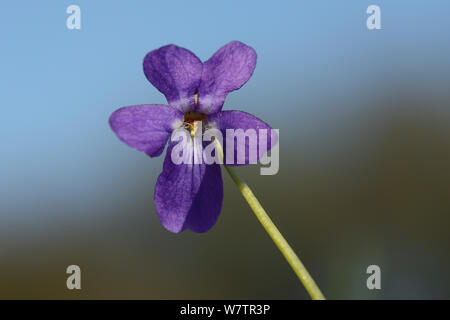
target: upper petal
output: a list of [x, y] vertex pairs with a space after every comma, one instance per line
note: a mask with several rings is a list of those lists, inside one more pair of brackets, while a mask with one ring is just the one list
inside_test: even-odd
[[109, 123], [112, 129], [121, 140], [131, 147], [144, 152], [153, 157], [161, 154], [169, 137], [175, 126], [183, 120], [183, 115], [180, 111], [165, 105], [138, 105], [134, 106], [124, 107], [117, 110], [110, 116]]
[[[173, 142], [169, 144], [165, 158], [162, 172], [158, 178], [155, 188], [154, 197], [157, 213], [161, 222], [166, 229], [177, 234], [187, 228], [197, 232], [202, 232], [206, 231], [213, 226], [216, 221], [221, 209], [223, 195], [221, 174], [219, 165], [193, 164], [176, 164], [172, 163], [171, 154], [176, 144], [177, 143]], [[192, 148], [186, 158], [193, 156]]]
[[[227, 110], [208, 116], [208, 122], [219, 129], [222, 133], [223, 137], [223, 147], [225, 164], [230, 165], [234, 165], [253, 164], [260, 161], [264, 154], [271, 149], [271, 147], [277, 143], [278, 137], [275, 132], [273, 137], [271, 133], [271, 128], [267, 123], [248, 113], [242, 111], [232, 110]], [[244, 137], [244, 139], [239, 139], [233, 136], [227, 135], [227, 129], [233, 129], [235, 134], [240, 134], [236, 129], [241, 129], [243, 134], [248, 134], [248, 137]], [[238, 156], [239, 152], [244, 152], [243, 162], [238, 161]], [[229, 139], [234, 141], [234, 147], [228, 146], [227, 140]], [[250, 137], [252, 132], [246, 130], [253, 129], [254, 135], [254, 142]], [[266, 142], [265, 148], [260, 144], [260, 140]], [[251, 153], [255, 155], [254, 162], [252, 162]], [[264, 128], [266, 130], [259, 131]], [[228, 155], [231, 151], [232, 155]]]
[[188, 50], [174, 45], [167, 45], [148, 53], [145, 57], [143, 63], [144, 72], [148, 80], [161, 92], [165, 95], [169, 104], [174, 107], [183, 112], [194, 109], [194, 95], [199, 87], [203, 65], [199, 58], [194, 54]]
[[233, 41], [222, 47], [208, 60], [204, 63], [200, 86], [198, 90], [199, 98], [197, 111], [207, 114], [211, 114], [220, 111], [223, 105], [227, 94], [232, 91], [238, 89], [248, 81], [252, 74], [256, 65], [257, 56], [254, 49], [238, 41]]

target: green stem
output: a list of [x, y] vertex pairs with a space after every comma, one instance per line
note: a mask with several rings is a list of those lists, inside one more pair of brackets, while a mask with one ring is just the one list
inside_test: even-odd
[[272, 239], [300, 280], [313, 300], [325, 300], [325, 298], [313, 279], [305, 267], [268, 215], [249, 187], [233, 167], [228, 166], [224, 166], [248, 203], [250, 207], [266, 231]]
[[[325, 300], [325, 298], [321, 291], [301, 261], [275, 225], [272, 221], [267, 213], [244, 180], [240, 176], [234, 167], [223, 165], [237, 186], [258, 219], [266, 231], [272, 239], [287, 261], [298, 277], [313, 300]], [[223, 151], [221, 145], [217, 143], [220, 157], [223, 161]]]

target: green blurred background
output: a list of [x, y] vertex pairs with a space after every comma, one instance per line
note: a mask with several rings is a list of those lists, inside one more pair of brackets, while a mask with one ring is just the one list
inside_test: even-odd
[[[0, 298], [40, 299], [303, 299], [309, 297], [224, 170], [225, 197], [222, 212], [216, 227], [204, 234], [171, 234], [160, 225], [152, 200], [154, 184], [161, 170], [163, 158], [152, 159], [123, 145], [108, 128], [107, 119], [117, 107], [145, 103], [164, 103], [164, 97], [146, 82], [140, 64], [145, 53], [169, 42], [187, 47], [205, 60], [220, 46], [235, 38], [253, 46], [258, 53], [258, 63], [254, 76], [242, 89], [229, 95], [224, 108], [249, 111], [280, 130], [280, 172], [273, 176], [260, 176], [258, 166], [238, 169], [329, 299], [450, 299], [450, 91], [450, 22], [446, 17], [450, 4], [444, 1], [377, 1], [382, 13], [382, 30], [369, 31], [365, 26], [366, 9], [373, 1], [320, 1], [308, 4], [297, 1], [255, 3], [196, 1], [112, 3], [105, 1], [78, 1], [82, 11], [82, 30], [70, 31], [65, 28], [66, 7], [73, 2], [19, 2], [1, 3], [1, 30], [4, 41], [1, 82], [3, 122], [0, 175]], [[82, 269], [82, 289], [70, 291], [66, 289], [66, 268], [73, 263]], [[366, 268], [373, 264], [381, 266], [381, 290], [366, 289]]]

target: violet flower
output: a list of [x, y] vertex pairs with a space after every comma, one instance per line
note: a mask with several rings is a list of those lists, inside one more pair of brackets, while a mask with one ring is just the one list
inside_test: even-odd
[[[222, 47], [208, 60], [204, 63], [190, 51], [174, 45], [168, 45], [148, 53], [144, 58], [143, 65], [145, 76], [156, 88], [166, 96], [169, 105], [141, 105], [124, 107], [114, 112], [109, 119], [111, 128], [121, 140], [131, 147], [144, 152], [152, 158], [161, 155], [174, 129], [187, 125], [192, 127], [193, 121], [202, 121], [204, 127], [214, 127], [222, 131], [224, 135], [226, 129], [256, 129], [266, 129], [270, 132], [270, 126], [252, 115], [241, 111], [221, 111], [225, 99], [228, 93], [238, 89], [246, 83], [253, 73], [256, 63], [256, 52], [250, 47], [238, 41], [233, 41]], [[174, 164], [171, 160], [171, 152], [176, 142], [169, 142], [162, 173], [158, 177], [154, 192], [154, 199], [157, 213], [162, 224], [167, 230], [176, 233], [189, 229], [195, 232], [205, 232], [215, 224], [221, 211], [223, 196], [223, 186], [220, 166], [216, 164]], [[267, 149], [271, 148], [270, 133], [268, 136]], [[246, 152], [246, 164], [248, 164], [248, 152]], [[258, 160], [263, 155], [258, 152]], [[223, 151], [227, 152], [226, 144]]]
[[[181, 128], [189, 128], [187, 139], [196, 139], [198, 134], [203, 135], [203, 128], [214, 128], [220, 130], [225, 138], [227, 129], [255, 129], [257, 146], [251, 145], [248, 140], [240, 141], [228, 150], [226, 141], [215, 144], [224, 152], [223, 159], [235, 159], [232, 164], [226, 162], [225, 169], [236, 184], [256, 216], [307, 290], [312, 299], [326, 299], [303, 264], [282, 235], [249, 187], [230, 164], [235, 166], [238, 152], [244, 150], [243, 164], [251, 163], [255, 159], [250, 159], [250, 148], [256, 152], [256, 162], [276, 143], [277, 135], [271, 141], [272, 132], [267, 124], [250, 114], [240, 111], [221, 111], [226, 95], [230, 92], [238, 89], [248, 81], [256, 65], [256, 53], [252, 48], [238, 41], [234, 41], [219, 49], [210, 59], [203, 63], [192, 52], [174, 45], [165, 46], [148, 53], [143, 61], [144, 73], [149, 81], [166, 96], [169, 105], [142, 105], [126, 107], [116, 110], [108, 120], [112, 129], [120, 139], [128, 145], [153, 157], [161, 155], [172, 133]], [[206, 164], [203, 160], [199, 163], [192, 160], [199, 156], [195, 148], [195, 142], [186, 144], [191, 149], [183, 150], [183, 163], [175, 164], [172, 160], [172, 152], [179, 142], [170, 140], [162, 170], [157, 180], [154, 193], [154, 199], [159, 220], [167, 230], [176, 233], [189, 229], [195, 232], [206, 232], [216, 223], [221, 210], [223, 198], [223, 188], [220, 164]], [[265, 146], [260, 145], [259, 129], [271, 133], [266, 136]]]

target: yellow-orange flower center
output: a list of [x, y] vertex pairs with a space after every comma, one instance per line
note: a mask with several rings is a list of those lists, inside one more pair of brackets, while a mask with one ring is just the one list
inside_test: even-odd
[[187, 129], [189, 129], [192, 138], [194, 136], [199, 124], [204, 122], [205, 117], [206, 116], [202, 113], [191, 111], [189, 111], [184, 114], [184, 123]]

